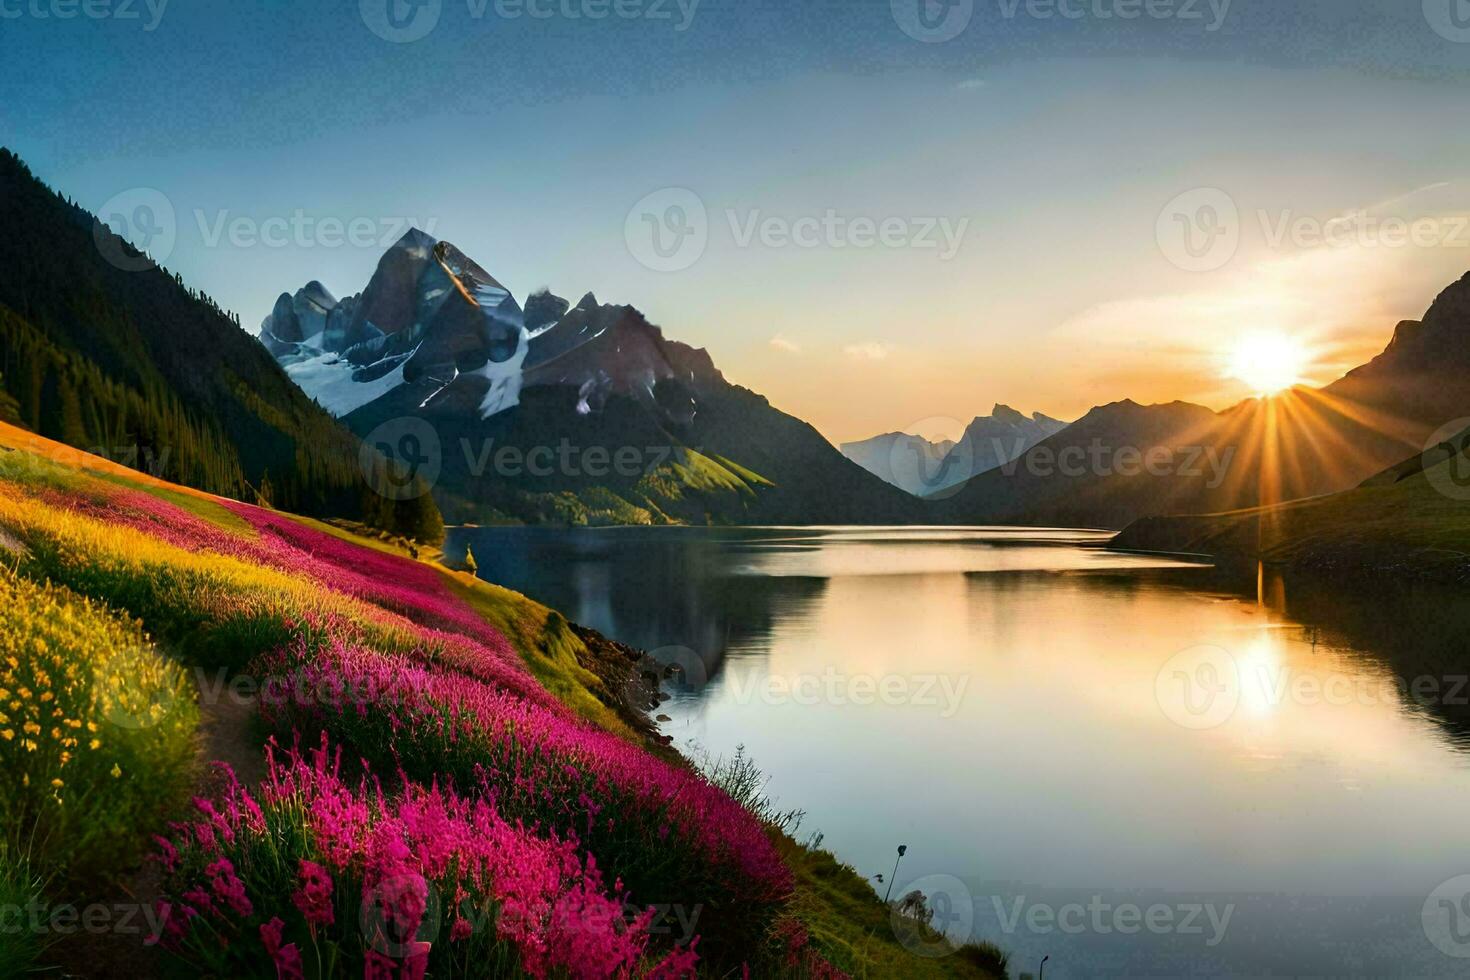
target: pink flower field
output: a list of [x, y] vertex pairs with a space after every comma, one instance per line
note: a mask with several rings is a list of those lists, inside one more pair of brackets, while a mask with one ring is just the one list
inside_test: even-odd
[[[588, 977], [692, 977], [710, 954], [730, 970], [767, 944], [795, 885], [768, 827], [681, 760], [590, 722], [541, 686], [515, 642], [477, 613], [464, 595], [477, 586], [429, 564], [355, 543], [277, 513], [238, 503], [197, 503], [74, 475], [33, 483], [0, 480], [0, 521], [26, 543], [25, 574], [50, 579], [130, 611], [165, 644], [198, 651], [262, 681], [256, 709], [266, 733], [262, 782], [247, 786], [223, 763], [204, 781], [188, 816], [157, 835], [154, 860], [162, 873], [158, 949], [189, 972], [226, 976], [395, 977], [509, 975]], [[682, 935], [662, 924], [672, 908], [696, 911], [697, 932]]]

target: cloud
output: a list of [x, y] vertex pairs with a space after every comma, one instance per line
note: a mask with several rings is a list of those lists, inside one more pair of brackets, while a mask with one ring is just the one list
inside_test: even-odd
[[[1444, 200], [1444, 196], [1440, 195], [1440, 203], [1445, 206], [1438, 209], [1440, 216], [1454, 214], [1463, 200], [1464, 188], [1465, 180], [1436, 182], [1416, 188], [1366, 207], [1352, 210], [1327, 222], [1328, 228], [1354, 222], [1367, 215], [1407, 218], [1425, 217], [1425, 209], [1399, 209], [1397, 206], [1427, 199], [1433, 199], [1436, 192], [1451, 188], [1456, 188], [1449, 200]], [[1400, 210], [1406, 213], [1396, 214]]]
[[892, 350], [889, 346], [875, 341], [869, 341], [864, 343], [849, 345], [844, 348], [844, 353], [849, 357], [861, 360], [879, 361], [887, 358]]
[[769, 339], [769, 346], [777, 350], [789, 353], [801, 353], [802, 347], [799, 343], [788, 338], [779, 333]]
[[974, 78], [959, 82], [954, 88], [959, 91], [968, 91], [981, 89], [987, 86], [987, 81], [979, 78]]

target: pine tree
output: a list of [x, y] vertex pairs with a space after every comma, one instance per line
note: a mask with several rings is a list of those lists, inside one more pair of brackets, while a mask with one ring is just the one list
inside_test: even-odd
[[261, 506], [271, 508], [275, 492], [270, 479], [269, 473], [267, 470], [261, 477], [260, 485], [256, 495], [256, 502]]
[[17, 399], [13, 397], [5, 384], [4, 375], [0, 375], [0, 422], [16, 425], [23, 425], [19, 403]]

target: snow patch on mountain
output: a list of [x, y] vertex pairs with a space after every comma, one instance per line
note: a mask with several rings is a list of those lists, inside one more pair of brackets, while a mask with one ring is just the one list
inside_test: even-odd
[[488, 361], [477, 371], [471, 373], [487, 379], [489, 386], [479, 406], [480, 416], [485, 419], [519, 404], [519, 398], [523, 383], [523, 366], [530, 349], [531, 332], [522, 327], [515, 352], [510, 359], [502, 362]]
[[283, 365], [288, 376], [320, 405], [334, 416], [341, 417], [391, 391], [404, 383], [404, 367], [412, 353], [400, 359], [397, 365], [379, 377], [369, 380], [356, 380], [364, 372], [340, 355], [329, 351], [300, 361]]

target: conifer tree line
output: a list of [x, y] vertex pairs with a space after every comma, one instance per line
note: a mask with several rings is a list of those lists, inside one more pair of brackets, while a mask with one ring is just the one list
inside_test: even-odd
[[225, 496], [312, 515], [356, 520], [407, 537], [433, 542], [442, 537], [442, 520], [428, 491], [384, 496], [367, 479], [389, 465], [371, 449], [364, 457], [357, 439], [295, 386], [255, 338], [239, 328], [239, 318], [156, 264], [135, 272], [117, 268], [105, 258], [96, 238], [134, 258], [138, 253], [96, 222], [93, 216], [42, 185], [13, 153], [0, 149], [0, 411], [42, 435], [173, 481]]

